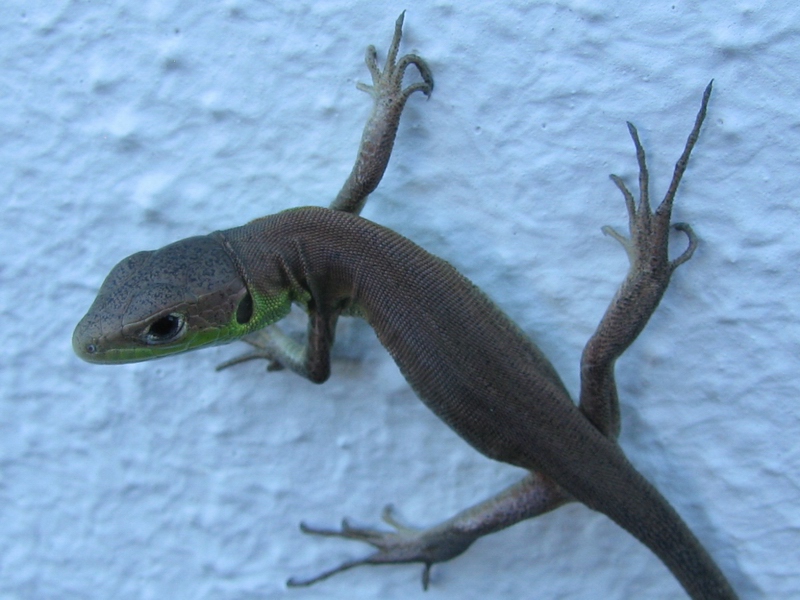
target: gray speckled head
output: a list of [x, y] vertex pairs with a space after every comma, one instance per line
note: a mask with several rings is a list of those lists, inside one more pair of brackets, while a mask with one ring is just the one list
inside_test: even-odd
[[212, 236], [187, 238], [155, 251], [139, 252], [121, 261], [108, 275], [87, 314], [78, 324], [73, 335], [73, 349], [82, 359], [96, 363], [116, 363], [140, 361], [201, 346], [228, 341], [232, 337], [230, 329], [237, 324], [237, 310], [249, 296], [243, 277], [219, 240]]

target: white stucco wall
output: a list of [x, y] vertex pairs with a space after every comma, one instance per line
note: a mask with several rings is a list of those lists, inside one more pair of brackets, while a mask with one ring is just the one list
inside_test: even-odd
[[431, 524], [515, 481], [519, 471], [484, 459], [442, 425], [416, 398], [364, 322], [341, 322], [332, 379], [321, 387], [253, 363], [216, 374], [212, 368], [241, 349], [224, 347], [142, 364], [105, 368], [82, 363], [72, 353], [69, 336], [109, 270], [125, 256], [293, 206], [328, 204], [350, 168], [370, 100], [354, 84], [369, 79], [362, 56], [369, 42], [385, 53], [399, 10], [408, 8], [404, 49], [427, 57], [437, 79], [433, 98], [410, 100], [387, 175], [364, 213], [449, 260], [489, 293], [545, 349], [572, 391], [577, 388], [579, 353], [628, 267], [622, 249], [599, 232], [601, 224], [625, 225], [624, 202], [606, 175], [613, 171], [635, 184], [636, 164], [624, 120], [636, 122], [649, 154], [654, 197], [663, 194], [709, 79], [716, 79], [709, 115], [677, 201], [676, 219], [692, 223], [702, 242], [694, 259], [678, 271], [657, 315], [617, 367], [624, 419], [621, 443], [637, 467], [673, 502], [745, 598], [800, 598], [800, 420], [798, 316], [800, 241], [800, 76], [800, 8], [789, 2], [425, 2], [402, 4], [372, 0], [316, 2], [24, 2], [12, 0], [0, 7], [0, 190], [0, 308], [4, 338], [0, 348], [0, 599], [10, 599], [502, 598], [663, 599], [681, 597], [680, 587], [650, 552], [603, 516], [574, 505], [479, 541], [456, 561], [434, 568], [431, 590], [422, 595], [418, 566], [358, 569], [305, 591], [284, 588], [289, 575], [307, 575], [368, 551], [360, 545], [304, 537], [297, 522], [334, 526], [345, 514], [362, 524], [377, 523], [382, 505], [392, 501], [410, 524]]

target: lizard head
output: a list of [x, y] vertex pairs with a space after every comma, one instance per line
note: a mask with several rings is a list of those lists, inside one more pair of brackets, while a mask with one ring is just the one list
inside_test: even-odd
[[290, 305], [288, 294], [266, 298], [253, 296], [242, 273], [220, 241], [212, 235], [185, 239], [155, 251], [139, 252], [121, 261], [105, 279], [94, 302], [74, 331], [72, 342], [76, 355], [89, 362], [110, 364], [143, 361], [206, 346], [224, 344], [275, 321], [288, 313]]

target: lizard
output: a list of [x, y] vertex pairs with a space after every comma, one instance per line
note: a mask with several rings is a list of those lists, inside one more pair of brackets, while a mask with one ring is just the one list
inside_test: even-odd
[[[365, 318], [397, 364], [413, 390], [433, 412], [483, 455], [530, 471], [520, 482], [434, 526], [419, 530], [400, 524], [388, 506], [382, 516], [393, 530], [352, 527], [345, 519], [340, 530], [300, 526], [308, 534], [339, 537], [368, 543], [377, 549], [365, 558], [347, 561], [314, 577], [288, 579], [287, 586], [307, 586], [359, 565], [422, 562], [422, 584], [428, 589], [431, 566], [458, 556], [480, 537], [576, 501], [608, 516], [655, 553], [693, 599], [736, 599], [735, 592], [721, 570], [668, 501], [631, 465], [617, 441], [620, 430], [619, 400], [614, 377], [615, 362], [639, 335], [658, 305], [676, 268], [690, 259], [699, 242], [688, 223], [670, 223], [674, 198], [706, 114], [713, 81], [706, 86], [699, 111], [663, 201], [652, 210], [645, 153], [634, 124], [627, 124], [635, 148], [639, 172], [638, 201], [619, 176], [610, 176], [623, 195], [629, 219], [627, 237], [608, 226], [602, 230], [622, 244], [630, 261], [628, 273], [582, 353], [580, 393], [577, 405], [544, 353], [485, 294], [449, 264], [399, 234], [358, 216], [369, 194], [377, 187], [387, 166], [405, 103], [417, 90], [429, 97], [435, 84], [427, 61], [411, 53], [398, 58], [404, 12], [397, 20], [383, 71], [379, 68], [375, 46], [367, 47], [366, 60], [373, 85], [357, 84], [375, 101], [350, 175], [329, 208], [309, 207], [287, 210], [234, 228], [181, 240], [155, 251], [139, 252], [121, 261], [105, 279], [93, 304], [73, 332], [73, 347], [78, 356], [91, 363], [116, 364], [147, 360], [242, 339], [254, 349], [217, 368], [256, 358], [267, 359], [269, 370], [288, 369], [318, 384], [330, 375], [330, 354], [339, 315]], [[301, 344], [275, 326], [296, 303], [308, 313], [307, 341]], [[668, 257], [668, 234], [673, 228], [686, 234], [688, 246], [676, 259]], [[403, 87], [404, 73], [413, 64], [423, 80]]]

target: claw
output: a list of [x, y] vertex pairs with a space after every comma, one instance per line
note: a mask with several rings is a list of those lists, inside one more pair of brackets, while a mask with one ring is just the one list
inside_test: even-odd
[[369, 558], [360, 560], [347, 561], [336, 567], [327, 571], [323, 572], [318, 575], [308, 578], [302, 578], [292, 577], [288, 579], [286, 583], [287, 587], [307, 587], [332, 576], [336, 574], [352, 568], [358, 566], [369, 564]]
[[245, 362], [253, 360], [267, 360], [266, 371], [271, 372], [279, 371], [285, 368], [293, 368], [291, 364], [292, 353], [297, 351], [292, 346], [299, 346], [277, 326], [273, 325], [267, 329], [258, 330], [241, 338], [242, 341], [252, 346], [251, 350], [222, 363], [216, 367], [217, 371]]
[[[276, 360], [272, 353], [266, 347], [264, 343], [247, 336], [242, 338], [243, 341], [251, 345], [254, 349], [224, 362], [218, 365], [214, 370], [220, 371], [235, 365], [253, 360], [263, 359], [268, 361], [267, 368], [268, 373], [281, 370], [285, 367]], [[266, 332], [260, 332], [255, 335], [266, 335]]]
[[670, 211], [676, 191], [687, 166], [689, 158], [699, 136], [700, 130], [706, 115], [708, 104], [713, 86], [713, 78], [705, 88], [701, 102], [701, 106], [699, 110], [693, 127], [689, 135], [683, 152], [676, 164], [670, 185], [664, 199], [659, 207], [657, 212]]
[[698, 239], [691, 226], [687, 223], [680, 222], [672, 224], [674, 229], [685, 233], [689, 240], [689, 244], [686, 250], [669, 264], [673, 272], [677, 267], [690, 259], [698, 246]]
[[307, 586], [327, 578], [337, 573], [362, 565], [377, 565], [423, 563], [422, 585], [427, 591], [430, 581], [430, 572], [434, 564], [447, 561], [463, 553], [484, 532], [466, 531], [450, 525], [446, 522], [437, 526], [425, 529], [415, 529], [399, 523], [394, 516], [392, 506], [388, 505], [383, 509], [382, 519], [396, 530], [389, 531], [367, 528], [354, 527], [345, 518], [339, 529], [316, 528], [300, 523], [300, 530], [307, 534], [334, 537], [364, 542], [378, 549], [364, 558], [347, 561], [334, 568], [308, 579], [292, 578], [286, 584], [291, 587]]
[[394, 33], [391, 45], [387, 55], [387, 64], [394, 65], [399, 49], [400, 42], [402, 37], [402, 27], [404, 22], [405, 10], [403, 10], [396, 20]]
[[632, 225], [636, 215], [636, 208], [633, 196], [621, 178], [615, 174], [611, 174], [610, 177], [615, 184], [622, 193], [625, 199], [630, 225]]
[[[430, 96], [434, 87], [434, 80], [430, 69], [424, 59], [414, 54], [404, 55], [398, 59], [404, 16], [404, 11], [396, 20], [393, 38], [382, 70], [378, 65], [377, 51], [374, 46], [369, 46], [366, 51], [365, 61], [372, 77], [372, 85], [357, 82], [357, 88], [370, 94], [374, 101], [373, 112], [364, 128], [356, 162], [342, 188], [329, 207], [334, 210], [359, 214], [368, 196], [378, 185], [389, 161], [401, 114], [409, 97], [418, 91]], [[415, 65], [423, 81], [413, 83], [403, 88], [404, 74], [409, 65]]]
[[713, 79], [705, 89], [698, 114], [681, 156], [677, 162], [671, 183], [665, 196], [655, 211], [651, 210], [649, 198], [649, 175], [646, 163], [646, 156], [636, 128], [630, 121], [626, 123], [635, 147], [639, 171], [639, 200], [638, 207], [631, 192], [619, 176], [613, 174], [609, 176], [623, 194], [628, 212], [630, 237], [623, 236], [609, 226], [602, 227], [603, 233], [612, 237], [624, 247], [633, 267], [641, 256], [648, 256], [663, 246], [663, 260], [670, 273], [691, 258], [698, 244], [697, 238], [688, 224], [678, 223], [671, 226], [687, 234], [690, 243], [687, 248], [678, 258], [667, 262], [666, 254], [667, 236], [670, 226], [671, 212], [675, 194], [688, 162], [692, 150], [696, 142], [705, 117], [712, 87]]
[[646, 215], [650, 213], [649, 200], [649, 175], [646, 163], [646, 157], [644, 149], [640, 141], [636, 127], [631, 122], [627, 122], [627, 126], [635, 146], [639, 171], [639, 186], [640, 190], [639, 211], [641, 214]]
[[[221, 363], [215, 367], [215, 371], [220, 371], [235, 365], [253, 360], [266, 358], [262, 354], [257, 351], [253, 351], [251, 352], [245, 353]], [[267, 368], [268, 371], [273, 364], [270, 363]]]
[[[402, 104], [404, 104], [408, 97], [416, 91], [420, 91], [429, 97], [432, 92], [434, 85], [432, 73], [425, 60], [414, 54], [403, 55], [398, 61], [397, 56], [402, 35], [402, 28], [405, 11], [396, 20], [394, 35], [387, 56], [383, 71], [378, 66], [376, 47], [369, 45], [366, 51], [365, 62], [370, 72], [372, 79], [372, 85], [357, 83], [357, 88], [368, 93], [376, 99], [389, 92], [399, 94]], [[417, 67], [423, 81], [411, 85], [401, 91], [402, 81], [407, 67], [412, 64]]]
[[401, 80], [408, 65], [412, 64], [417, 67], [420, 75], [423, 79], [423, 82], [416, 83], [409, 86], [403, 90], [403, 96], [405, 100], [412, 94], [417, 91], [421, 91], [425, 96], [430, 97], [434, 87], [434, 82], [432, 73], [426, 62], [420, 57], [413, 54], [402, 56], [397, 66], [399, 74], [399, 79]]
[[609, 236], [619, 242], [626, 252], [631, 266], [635, 265], [636, 257], [636, 249], [631, 240], [631, 239], [619, 233], [613, 227], [606, 225], [601, 228], [601, 230], [604, 234]]
[[376, 529], [353, 527], [345, 517], [342, 522], [339, 530], [333, 529], [311, 527], [301, 521], [300, 527], [301, 531], [306, 534], [355, 540], [365, 542], [377, 548], [381, 548], [386, 545], [386, 541], [387, 537], [393, 535], [392, 532], [381, 531]]
[[394, 514], [395, 510], [393, 504], [387, 504], [384, 508], [381, 515], [382, 520], [386, 523], [398, 530], [404, 530], [409, 531], [409, 528], [401, 524], [395, 519]]
[[[300, 526], [301, 531], [306, 534], [328, 537], [335, 537], [360, 541], [370, 544], [379, 550], [364, 558], [346, 561], [338, 566], [323, 572], [315, 576], [306, 579], [293, 577], [287, 580], [287, 587], [306, 587], [328, 578], [336, 574], [358, 566], [372, 564], [384, 564], [394, 562], [409, 562], [407, 561], [391, 561], [388, 550], [387, 537], [394, 535], [390, 532], [386, 532], [365, 528], [352, 527], [345, 517], [339, 530], [311, 527], [301, 521]], [[423, 586], [427, 585], [425, 577], [423, 577]]]
[[429, 562], [425, 562], [424, 565], [422, 575], [422, 586], [424, 591], [428, 590], [430, 579], [430, 574], [431, 568], [433, 563]]

